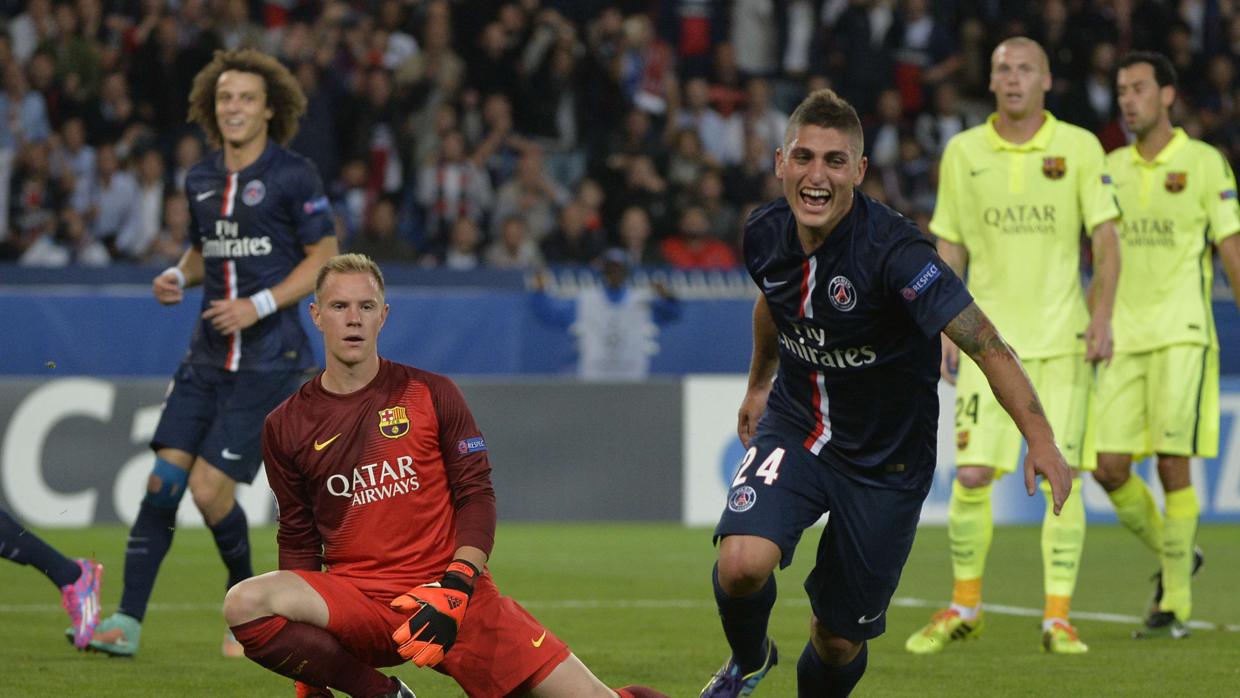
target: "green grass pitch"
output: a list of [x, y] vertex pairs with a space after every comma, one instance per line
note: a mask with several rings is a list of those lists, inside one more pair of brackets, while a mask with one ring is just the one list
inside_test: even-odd
[[[1037, 527], [1000, 528], [995, 532], [985, 590], [986, 602], [1011, 608], [1008, 614], [990, 613], [986, 635], [934, 657], [915, 657], [903, 652], [903, 641], [949, 593], [950, 579], [945, 529], [927, 527], [920, 532], [889, 615], [887, 634], [871, 644], [869, 669], [854, 696], [1220, 696], [1240, 693], [1240, 531], [1233, 525], [1202, 526], [1198, 538], [1208, 557], [1195, 586], [1194, 619], [1219, 624], [1220, 628], [1196, 629], [1186, 641], [1159, 643], [1130, 640], [1131, 623], [1085, 619], [1087, 613], [1140, 616], [1149, 598], [1154, 560], [1126, 530], [1102, 525], [1090, 529], [1073, 612], [1091, 653], [1075, 658], [1040, 653], [1038, 618], [1019, 615], [1021, 608], [1041, 608], [1041, 576]], [[492, 569], [502, 591], [524, 603], [608, 684], [647, 683], [676, 698], [695, 696], [728, 652], [714, 610], [709, 578], [714, 555], [708, 530], [643, 524], [541, 525], [501, 524]], [[137, 659], [116, 659], [74, 651], [61, 634], [67, 623], [55, 589], [32, 569], [0, 562], [0, 696], [292, 696], [291, 683], [247, 661], [220, 657], [223, 569], [205, 529], [179, 531], [156, 587]], [[800, 585], [812, 559], [819, 532], [809, 531], [793, 567], [779, 574], [779, 599], [770, 631], [781, 647], [783, 661], [757, 691], [757, 697], [784, 698], [795, 695], [795, 664], [807, 635], [809, 609]], [[39, 532], [68, 555], [93, 555], [105, 564], [104, 605], [110, 613], [120, 596], [125, 529], [116, 526]], [[461, 696], [454, 683], [430, 670], [394, 669], [422, 698]], [[272, 528], [252, 531], [256, 570], [265, 571], [276, 565]]]

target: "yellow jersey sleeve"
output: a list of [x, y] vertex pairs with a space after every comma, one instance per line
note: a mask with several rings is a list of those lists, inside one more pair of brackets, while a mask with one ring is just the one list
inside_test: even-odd
[[1235, 177], [1225, 157], [1215, 149], [1211, 148], [1218, 163], [1209, 162], [1205, 168], [1206, 184], [1202, 192], [1203, 199], [1202, 204], [1209, 217], [1211, 242], [1217, 243], [1240, 232], [1240, 203], [1237, 198], [1237, 187]]
[[1078, 156], [1082, 170], [1082, 175], [1078, 181], [1079, 187], [1080, 205], [1086, 234], [1091, 236], [1095, 227], [1106, 221], [1119, 218], [1121, 212], [1117, 200], [1114, 186], [1106, 165], [1106, 155], [1097, 138], [1085, 131], [1080, 139]]

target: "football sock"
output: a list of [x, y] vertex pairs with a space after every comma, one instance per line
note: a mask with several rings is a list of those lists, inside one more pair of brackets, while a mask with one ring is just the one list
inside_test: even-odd
[[1047, 594], [1045, 597], [1045, 603], [1043, 619], [1043, 630], [1049, 630], [1055, 621], [1061, 621], [1067, 624], [1070, 613], [1071, 597]]
[[1166, 518], [1163, 530], [1163, 545], [1161, 559], [1164, 593], [1159, 605], [1160, 610], [1173, 612], [1180, 621], [1188, 621], [1191, 613], [1191, 580], [1194, 561], [1194, 543], [1200, 509], [1195, 489], [1191, 486], [1166, 493]]
[[[992, 484], [977, 488], [966, 488], [958, 480], [954, 480], [948, 512], [948, 530], [953, 568], [954, 580], [979, 580], [983, 577], [986, 559], [993, 534], [992, 508], [991, 504]], [[977, 602], [980, 603], [980, 581], [979, 582]]]
[[1045, 479], [1040, 485], [1047, 501], [1041, 533], [1041, 542], [1044, 572], [1044, 587], [1048, 602], [1047, 613], [1050, 613], [1049, 600], [1054, 597], [1070, 598], [1073, 594], [1078, 576], [1085, 535], [1086, 521], [1080, 477], [1072, 479], [1072, 490], [1057, 517], [1054, 513], [1051, 489]]
[[1143, 479], [1134, 474], [1121, 486], [1108, 494], [1115, 509], [1118, 520], [1156, 554], [1160, 553], [1162, 549], [1164, 523], [1150, 489]]
[[392, 683], [389, 678], [355, 657], [327, 630], [306, 623], [292, 622], [280, 616], [266, 616], [231, 627], [232, 632], [245, 649], [246, 656], [259, 665], [284, 676], [316, 686], [327, 686], [344, 692], [352, 696], [382, 696], [392, 691]]
[[848, 696], [864, 674], [868, 659], [868, 643], [863, 643], [860, 651], [853, 660], [843, 666], [831, 666], [825, 663], [813, 646], [812, 641], [808, 641], [797, 664], [798, 698], [843, 698]]
[[957, 611], [963, 620], [971, 622], [977, 619], [980, 611], [982, 582], [981, 578], [963, 580], [958, 578], [954, 583], [951, 608]]
[[155, 464], [148, 483], [148, 490], [140, 506], [138, 515], [129, 532], [125, 558], [123, 591], [118, 611], [142, 621], [160, 566], [170, 547], [175, 529], [177, 508], [187, 488], [189, 472], [156, 455]]
[[239, 582], [253, 576], [248, 538], [248, 527], [247, 518], [241, 506], [235, 502], [232, 510], [222, 519], [210, 527], [220, 555], [228, 570], [228, 584], [226, 588], [230, 588]]
[[726, 594], [720, 585], [718, 577], [718, 565], [716, 564], [712, 573], [715, 596], [725, 635], [731, 648], [734, 661], [744, 675], [760, 669], [766, 659], [766, 635], [770, 613], [776, 598], [776, 583], [773, 573], [761, 589], [747, 596], [731, 597]]
[[0, 510], [0, 556], [19, 564], [33, 566], [46, 576], [59, 588], [76, 582], [81, 573], [81, 569], [75, 561], [64, 556], [37, 536], [23, 527], [7, 511]]

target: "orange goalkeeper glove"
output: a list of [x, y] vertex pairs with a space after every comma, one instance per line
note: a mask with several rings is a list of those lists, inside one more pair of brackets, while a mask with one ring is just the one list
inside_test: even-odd
[[440, 581], [416, 587], [394, 599], [390, 605], [395, 609], [413, 615], [395, 630], [392, 637], [398, 647], [399, 654], [419, 667], [437, 666], [454, 644], [468, 605], [479, 570], [468, 561], [457, 559], [451, 563]]

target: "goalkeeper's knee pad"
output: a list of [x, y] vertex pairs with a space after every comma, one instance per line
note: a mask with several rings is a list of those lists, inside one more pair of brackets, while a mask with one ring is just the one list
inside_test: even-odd
[[176, 509], [187, 488], [189, 472], [158, 456], [155, 460], [155, 464], [148, 481], [148, 488], [142, 503], [155, 507], [166, 509]]

